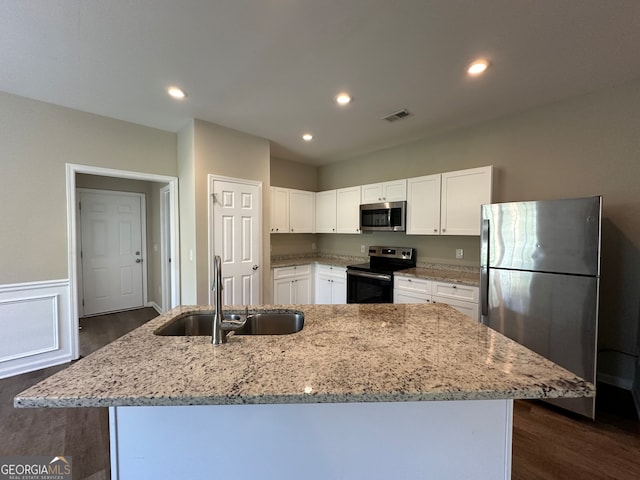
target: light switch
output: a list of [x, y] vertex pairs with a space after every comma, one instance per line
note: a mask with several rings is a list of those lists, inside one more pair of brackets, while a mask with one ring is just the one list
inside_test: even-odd
[[456, 259], [463, 259], [463, 249], [456, 249]]

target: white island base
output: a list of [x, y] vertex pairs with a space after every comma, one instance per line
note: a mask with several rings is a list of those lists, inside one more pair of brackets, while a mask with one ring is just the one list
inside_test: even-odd
[[513, 400], [481, 400], [369, 403], [344, 403], [110, 407], [112, 480], [170, 479], [257, 479], [297, 480], [454, 479], [510, 479]]

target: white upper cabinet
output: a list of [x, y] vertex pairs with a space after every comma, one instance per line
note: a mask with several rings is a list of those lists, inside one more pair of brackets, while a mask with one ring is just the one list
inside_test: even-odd
[[361, 186], [344, 188], [336, 190], [336, 227], [337, 233], [360, 234], [359, 221], [359, 210], [361, 194]]
[[330, 190], [316, 193], [316, 219], [316, 233], [336, 233], [337, 195], [337, 190]]
[[483, 167], [444, 173], [442, 174], [441, 193], [441, 234], [446, 235], [480, 235], [481, 219], [481, 205], [491, 203], [492, 199], [492, 183], [493, 171], [492, 166]]
[[410, 178], [407, 182], [407, 227], [406, 234], [411, 235], [440, 235], [441, 199], [441, 174]]
[[278, 187], [271, 187], [271, 233], [289, 233], [289, 189]]
[[407, 183], [406, 179], [392, 181], [365, 185], [362, 186], [361, 199], [362, 204], [385, 202], [402, 201], [407, 200]]
[[271, 187], [271, 233], [314, 233], [315, 223], [315, 193], [307, 191], [297, 190], [279, 187]]
[[315, 224], [315, 193], [307, 191], [289, 189], [289, 229], [290, 233], [313, 233]]

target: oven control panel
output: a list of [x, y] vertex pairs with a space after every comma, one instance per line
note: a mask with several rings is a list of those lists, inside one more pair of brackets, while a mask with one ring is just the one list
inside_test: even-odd
[[370, 257], [378, 257], [399, 259], [408, 260], [412, 260], [415, 256], [415, 249], [407, 247], [399, 247], [377, 246], [371, 246], [368, 253]]

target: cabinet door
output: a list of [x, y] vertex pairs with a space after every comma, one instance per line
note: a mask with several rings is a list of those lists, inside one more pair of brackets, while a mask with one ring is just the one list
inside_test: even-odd
[[315, 304], [332, 304], [332, 280], [331, 276], [325, 275], [318, 275], [316, 282], [316, 293]]
[[316, 233], [336, 233], [336, 225], [337, 203], [336, 190], [330, 190], [316, 193], [316, 219]]
[[477, 303], [468, 302], [457, 300], [447, 298], [433, 295], [433, 303], [443, 303], [449, 305], [458, 311], [470, 317], [475, 320], [479, 320], [479, 309]]
[[452, 172], [442, 173], [441, 215], [441, 226], [443, 235], [480, 235], [481, 205], [491, 203], [492, 195], [492, 166], [484, 167]]
[[407, 183], [406, 179], [399, 180], [382, 183], [382, 201], [387, 202], [399, 201], [403, 201], [407, 200]]
[[335, 277], [332, 278], [332, 296], [331, 303], [336, 304], [347, 304], [346, 297], [346, 273], [341, 278]]
[[406, 179], [392, 181], [365, 185], [361, 186], [361, 199], [363, 204], [383, 202], [402, 201], [407, 200]]
[[292, 303], [299, 304], [312, 304], [311, 280], [311, 276], [302, 276], [294, 279], [293, 282], [293, 289], [294, 291], [293, 296]]
[[299, 190], [289, 190], [289, 231], [292, 233], [313, 233], [314, 229], [315, 209], [315, 197], [314, 192], [303, 191]]
[[411, 235], [440, 235], [441, 187], [441, 175], [437, 174], [407, 179], [407, 229], [406, 234]]
[[271, 187], [271, 233], [287, 233], [289, 230], [289, 190], [285, 188], [275, 187]]
[[273, 292], [274, 300], [274, 304], [289, 304], [293, 303], [292, 294], [292, 280], [288, 279], [275, 279], [274, 282]]
[[338, 233], [360, 234], [359, 221], [360, 212], [359, 210], [361, 194], [360, 186], [338, 189], [336, 193], [336, 228]]
[[361, 203], [364, 204], [373, 203], [377, 203], [382, 202], [383, 184], [381, 183], [375, 183], [361, 186]]

